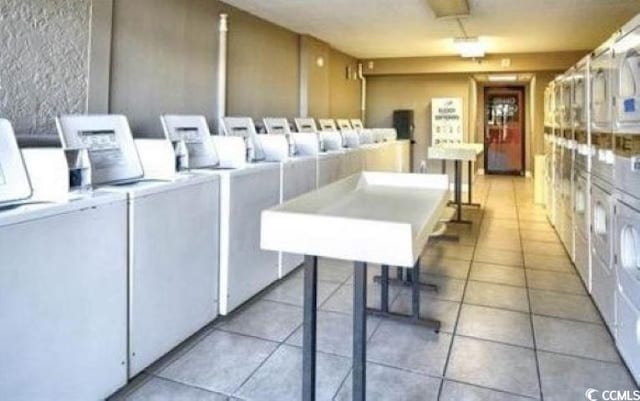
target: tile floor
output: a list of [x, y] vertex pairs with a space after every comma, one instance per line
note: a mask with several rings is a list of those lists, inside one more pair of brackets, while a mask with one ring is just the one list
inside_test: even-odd
[[[449, 401], [584, 400], [585, 389], [632, 389], [636, 388], [614, 347], [612, 339], [580, 281], [542, 209], [534, 205], [531, 182], [521, 178], [499, 177], [480, 177], [474, 191], [484, 208], [464, 211], [474, 226], [451, 226], [450, 231], [459, 235], [459, 242], [433, 242], [422, 257], [423, 280], [439, 285], [438, 293], [422, 293], [422, 315], [442, 320], [442, 330], [438, 335], [428, 329], [370, 317], [368, 327], [368, 399], [375, 401], [390, 400]], [[298, 270], [229, 317], [221, 319], [199, 333], [143, 373], [130, 385], [114, 396], [113, 400], [228, 400], [283, 401], [300, 399], [301, 377], [302, 272]], [[318, 372], [318, 400], [350, 400], [351, 310], [352, 294], [351, 265], [341, 262], [322, 259], [319, 273]], [[410, 312], [410, 293], [405, 289], [394, 288], [390, 295], [394, 312]], [[370, 284], [368, 296], [370, 305], [379, 305], [378, 285]], [[369, 266], [370, 279], [376, 274], [377, 266]]]

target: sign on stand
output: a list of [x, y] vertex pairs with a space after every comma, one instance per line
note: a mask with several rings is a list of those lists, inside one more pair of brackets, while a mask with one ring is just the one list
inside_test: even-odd
[[462, 111], [462, 98], [432, 98], [432, 119], [431, 123], [432, 131], [431, 135], [432, 141], [432, 146], [444, 144], [455, 144], [463, 142], [463, 131], [462, 126], [463, 122]]

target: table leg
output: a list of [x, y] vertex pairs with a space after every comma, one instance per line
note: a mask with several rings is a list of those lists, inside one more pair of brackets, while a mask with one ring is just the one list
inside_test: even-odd
[[366, 311], [367, 299], [366, 301], [367, 289], [367, 264], [363, 262], [354, 262], [354, 271], [353, 328], [353, 346], [352, 401], [366, 401], [366, 322], [367, 316]]
[[304, 263], [304, 307], [303, 330], [303, 401], [315, 401], [316, 365], [316, 337], [317, 315], [317, 256], [306, 255]]
[[[472, 190], [473, 182], [472, 184], [473, 170], [472, 172], [473, 161], [468, 161], [468, 202], [462, 202], [460, 203], [464, 206], [476, 207], [478, 208], [482, 206], [478, 203], [473, 203], [472, 198]], [[451, 201], [447, 203], [450, 205], [452, 204], [457, 205], [456, 201], [451, 202]]]
[[455, 160], [454, 163], [455, 168], [454, 175], [454, 199], [456, 206], [456, 218], [450, 221], [452, 223], [467, 224], [471, 224], [471, 221], [462, 220], [462, 169], [460, 160]]
[[381, 265], [381, 278], [380, 282], [381, 286], [381, 303], [380, 307], [382, 312], [388, 312], [389, 308], [389, 302], [388, 298], [389, 288], [389, 265]]
[[412, 288], [412, 314], [415, 320], [420, 320], [420, 277], [419, 273], [420, 267], [420, 260], [419, 257], [413, 268], [411, 273], [413, 277]]

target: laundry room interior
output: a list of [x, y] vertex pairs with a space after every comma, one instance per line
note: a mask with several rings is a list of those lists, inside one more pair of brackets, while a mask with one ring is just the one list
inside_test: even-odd
[[640, 0], [0, 0], [0, 400], [15, 401], [347, 401], [640, 401]]

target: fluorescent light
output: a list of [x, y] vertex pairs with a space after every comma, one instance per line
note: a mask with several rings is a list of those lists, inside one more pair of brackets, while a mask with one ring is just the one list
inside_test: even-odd
[[514, 74], [510, 75], [490, 75], [488, 76], [488, 80], [492, 82], [506, 82], [504, 81], [511, 82], [516, 81], [518, 77]]
[[484, 57], [485, 53], [485, 46], [481, 43], [477, 37], [461, 37], [454, 39], [454, 45], [461, 57], [470, 58], [479, 58]]
[[470, 14], [470, 10], [469, 5], [467, 0], [427, 0], [427, 2], [434, 13], [436, 18], [451, 18], [467, 16]]

